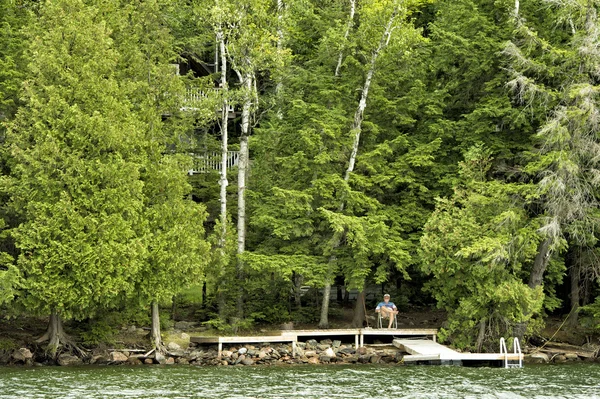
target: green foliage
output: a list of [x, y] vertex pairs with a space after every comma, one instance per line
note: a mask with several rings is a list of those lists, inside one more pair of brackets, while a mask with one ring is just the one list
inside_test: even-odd
[[422, 270], [434, 277], [427, 283], [427, 288], [441, 307], [449, 312], [449, 324], [442, 336], [453, 336], [455, 345], [465, 347], [473, 344], [480, 324], [498, 320], [503, 327], [493, 335], [502, 336], [510, 332], [510, 326], [528, 321], [532, 316], [541, 313], [544, 297], [541, 286], [533, 289], [523, 282], [526, 266], [534, 261], [540, 239], [536, 231], [538, 226], [529, 219], [524, 209], [524, 199], [532, 189], [530, 185], [504, 183], [487, 179], [492, 159], [488, 150], [481, 146], [476, 146], [468, 151], [461, 166], [461, 178], [451, 199], [440, 199], [435, 211], [425, 226], [425, 232], [421, 240]]
[[85, 330], [80, 333], [80, 336], [84, 345], [94, 346], [101, 344], [113, 344], [114, 342], [115, 336], [118, 331], [114, 324], [105, 319], [91, 321], [85, 326]]

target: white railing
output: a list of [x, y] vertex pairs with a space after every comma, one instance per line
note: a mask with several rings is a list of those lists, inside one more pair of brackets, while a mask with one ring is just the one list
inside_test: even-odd
[[522, 368], [523, 364], [522, 365], [523, 359], [519, 339], [516, 337], [513, 338], [513, 354], [518, 356], [518, 363], [516, 364], [509, 362], [508, 356], [508, 352], [505, 340], [502, 336], [500, 339], [500, 354], [504, 356], [504, 367], [507, 368], [515, 367]]
[[[209, 98], [209, 94], [204, 91], [197, 88], [187, 88], [184, 97], [184, 109], [189, 109], [196, 110]], [[215, 87], [210, 94], [210, 97], [215, 96], [217, 99], [220, 95], [219, 90], [221, 90]], [[227, 106], [227, 112], [231, 113], [235, 112], [234, 108], [231, 104]], [[216, 110], [216, 111], [220, 112], [222, 108], [219, 105]]]
[[[211, 171], [221, 171], [222, 167], [222, 152], [212, 151], [214, 152], [207, 152], [201, 155], [195, 154], [192, 155], [193, 159], [193, 164], [192, 169], [187, 172], [190, 175], [201, 173], [207, 173]], [[239, 161], [239, 151], [228, 151], [226, 165], [228, 169], [232, 168], [237, 166]]]

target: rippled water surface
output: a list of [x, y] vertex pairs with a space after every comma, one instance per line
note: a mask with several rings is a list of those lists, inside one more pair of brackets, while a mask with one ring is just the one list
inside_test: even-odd
[[316, 366], [272, 367], [204, 367], [180, 366], [118, 367], [114, 366], [69, 368], [52, 367], [32, 368], [0, 368], [0, 398], [169, 398], [287, 398], [362, 398], [570, 398], [600, 398], [600, 364], [579, 364], [527, 366], [523, 369], [513, 369], [418, 366], [407, 367], [377, 366]]

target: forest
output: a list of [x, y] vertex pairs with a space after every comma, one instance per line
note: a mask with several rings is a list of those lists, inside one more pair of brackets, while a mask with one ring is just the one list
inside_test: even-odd
[[353, 309], [353, 326], [362, 326], [366, 312], [388, 291], [401, 311], [415, 307], [438, 308], [448, 314], [439, 338], [457, 347], [479, 349], [500, 337], [536, 335], [550, 315], [564, 316], [572, 328], [600, 329], [600, 263], [598, 198], [600, 194], [600, 0], [399, 0], [0, 0], [0, 314], [5, 321], [25, 315], [49, 319], [47, 334], [40, 338], [52, 349], [78, 347], [62, 323], [79, 323], [89, 341], [105, 339], [123, 318], [149, 323], [153, 347], [162, 348], [161, 325], [177, 305], [188, 311], [187, 317], [224, 332], [248, 331], [262, 324], [311, 323], [327, 329], [344, 307]]

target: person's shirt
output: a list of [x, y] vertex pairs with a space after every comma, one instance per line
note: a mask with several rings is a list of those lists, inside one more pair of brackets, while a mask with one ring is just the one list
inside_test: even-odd
[[388, 303], [382, 302], [381, 302], [377, 305], [376, 310], [380, 310], [381, 307], [385, 307], [390, 308], [393, 310], [395, 310], [397, 309], [394, 303], [390, 301]]

